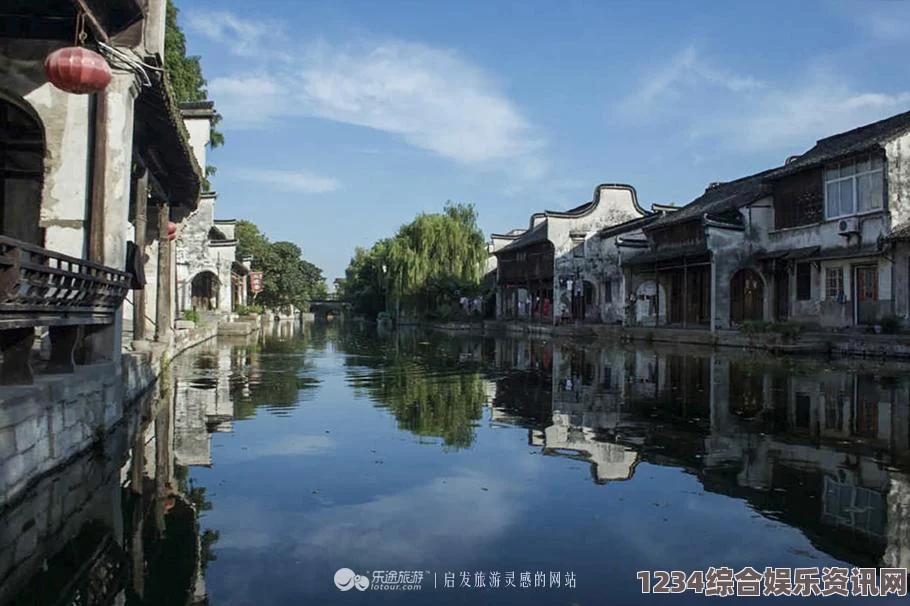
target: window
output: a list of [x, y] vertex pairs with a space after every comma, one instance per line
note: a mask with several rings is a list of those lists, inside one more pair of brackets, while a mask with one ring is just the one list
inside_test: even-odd
[[603, 371], [603, 389], [608, 391], [612, 389], [612, 368], [609, 366], [604, 366]]
[[883, 208], [884, 186], [883, 160], [879, 156], [863, 156], [858, 158], [828, 166], [825, 171], [825, 206], [826, 218], [830, 219]]
[[843, 268], [828, 268], [826, 271], [826, 299], [835, 300], [839, 300], [844, 292], [844, 275]]
[[609, 304], [613, 303], [613, 291], [612, 280], [606, 278], [604, 285], [604, 303]]
[[585, 257], [585, 252], [584, 241], [578, 242], [574, 245], [573, 253], [574, 257]]
[[806, 301], [811, 299], [811, 264], [807, 263], [801, 263], [796, 265], [796, 297], [798, 301]]

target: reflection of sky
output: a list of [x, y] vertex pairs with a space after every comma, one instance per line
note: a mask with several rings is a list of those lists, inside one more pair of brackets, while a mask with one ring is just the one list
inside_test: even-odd
[[[197, 483], [206, 487], [214, 508], [204, 514], [203, 526], [221, 531], [206, 578], [212, 606], [309, 603], [405, 604], [561, 604], [652, 603], [657, 596], [642, 596], [636, 574], [640, 570], [705, 570], [710, 567], [827, 566], [836, 562], [815, 549], [799, 531], [757, 515], [745, 502], [705, 492], [695, 477], [676, 469], [640, 463], [632, 481], [595, 485], [587, 463], [543, 455], [528, 443], [527, 429], [492, 427], [485, 413], [471, 450], [445, 451], [437, 440], [424, 440], [398, 429], [392, 414], [353, 397], [338, 355], [328, 350], [315, 358], [315, 370], [324, 380], [316, 395], [284, 418], [260, 413], [252, 420], [236, 423], [234, 435], [215, 435], [214, 468], [192, 470]], [[364, 572], [376, 569], [425, 570], [439, 573], [440, 586], [444, 571], [573, 571], [579, 584], [575, 592], [504, 589], [494, 594], [465, 589], [432, 591], [432, 572], [423, 594], [337, 592], [331, 578], [341, 566]], [[666, 597], [675, 604], [704, 599], [691, 593]]]

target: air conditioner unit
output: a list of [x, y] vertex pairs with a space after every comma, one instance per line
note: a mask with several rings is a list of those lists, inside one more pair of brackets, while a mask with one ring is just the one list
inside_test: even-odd
[[858, 219], [854, 217], [842, 219], [838, 222], [838, 231], [840, 235], [860, 234], [860, 227]]

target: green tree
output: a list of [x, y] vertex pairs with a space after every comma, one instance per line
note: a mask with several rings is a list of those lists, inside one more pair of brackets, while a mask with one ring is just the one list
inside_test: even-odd
[[350, 263], [343, 284], [344, 294], [360, 312], [372, 314], [382, 309], [389, 299], [400, 299], [405, 305], [431, 316], [452, 305], [460, 295], [474, 294], [479, 288], [486, 251], [483, 234], [477, 225], [477, 215], [473, 206], [448, 202], [442, 213], [420, 214], [411, 222], [402, 226], [393, 238], [379, 241], [369, 250], [357, 249]]
[[[179, 11], [172, 0], [168, 0], [166, 11], [165, 50], [164, 64], [171, 85], [179, 102], [197, 102], [206, 100], [208, 96], [206, 88], [207, 83], [203, 75], [199, 56], [187, 56], [186, 38], [178, 22]], [[216, 148], [224, 144], [224, 135], [217, 128], [222, 119], [221, 115], [216, 113], [213, 118], [210, 133], [210, 147]], [[208, 177], [217, 173], [214, 166], [204, 166], [206, 179], [205, 186], [209, 190]]]
[[301, 248], [290, 242], [270, 242], [254, 223], [247, 221], [238, 221], [234, 235], [238, 239], [237, 260], [252, 257], [252, 270], [263, 272], [263, 290], [256, 297], [256, 302], [272, 309], [281, 310], [293, 306], [303, 309], [309, 300], [326, 298], [327, 294], [325, 280], [321, 269], [301, 257]]

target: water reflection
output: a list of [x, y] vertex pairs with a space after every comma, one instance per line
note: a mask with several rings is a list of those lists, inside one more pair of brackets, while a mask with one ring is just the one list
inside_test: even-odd
[[765, 515], [800, 528], [821, 551], [857, 565], [907, 567], [910, 562], [910, 514], [907, 475], [897, 470], [906, 466], [910, 433], [910, 382], [903, 368], [853, 361], [833, 365], [689, 350], [683, 356], [672, 350], [560, 346], [553, 349], [553, 417], [550, 426], [532, 433], [532, 443], [543, 447], [545, 453], [589, 460], [596, 482], [630, 479], [639, 460], [683, 468], [699, 477], [706, 490], [746, 500]]
[[196, 485], [190, 477], [189, 467], [212, 465], [212, 434], [231, 432], [234, 415], [233, 393], [248, 394], [249, 379], [244, 366], [249, 345], [211, 342], [178, 359], [145, 398], [128, 410], [123, 420], [91, 449], [41, 480], [17, 502], [7, 504], [0, 518], [0, 604], [33, 605], [53, 604], [108, 605], [208, 604], [204, 574], [208, 564], [216, 559], [212, 549], [219, 539], [218, 530], [200, 530], [199, 515], [213, 508], [205, 487]]
[[[910, 567], [910, 378], [904, 365], [779, 359], [719, 351], [447, 336], [414, 330], [377, 334], [374, 326], [272, 329], [257, 342], [214, 340], [178, 359], [155, 393], [93, 450], [43, 481], [0, 517], [0, 604], [167, 604], [300, 603], [301, 596], [338, 597], [328, 579], [339, 566], [450, 568], [553, 565], [588, 577], [588, 587], [573, 600], [595, 604], [608, 586], [623, 602], [637, 599], [634, 571], [662, 566], [699, 567], [722, 548], [747, 565], [809, 564]], [[462, 593], [432, 595], [433, 603], [459, 603]], [[528, 603], [526, 595], [502, 593], [504, 603]], [[590, 548], [563, 538], [588, 536]], [[410, 603], [399, 595], [376, 599]]]
[[903, 366], [850, 361], [828, 363], [689, 349], [582, 346], [530, 340], [483, 340], [412, 334], [383, 347], [381, 356], [370, 357], [370, 339], [350, 338], [345, 343], [352, 384], [394, 415], [400, 427], [419, 435], [439, 436], [446, 445], [471, 447], [482, 403], [491, 403], [490, 421], [529, 428], [529, 442], [544, 454], [589, 462], [592, 477], [597, 484], [631, 480], [640, 461], [683, 469], [696, 476], [708, 492], [744, 499], [764, 515], [801, 529], [820, 550], [855, 565], [910, 566], [910, 507], [906, 469], [910, 436], [910, 381]]

